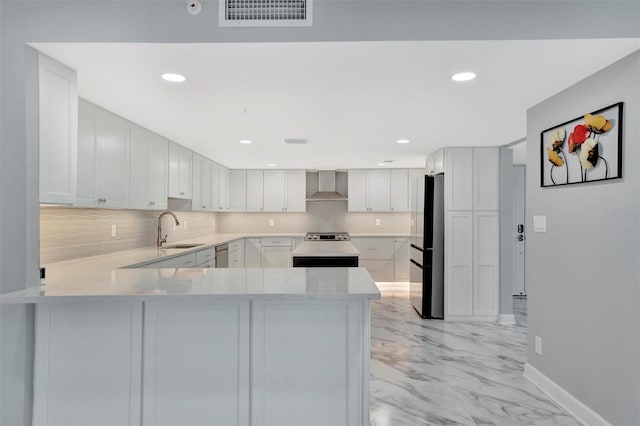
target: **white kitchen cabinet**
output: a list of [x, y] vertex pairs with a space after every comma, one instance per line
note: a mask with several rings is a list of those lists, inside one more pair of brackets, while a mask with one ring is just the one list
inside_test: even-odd
[[264, 175], [263, 170], [246, 170], [246, 212], [262, 212], [264, 209]]
[[214, 211], [223, 212], [229, 211], [229, 191], [228, 187], [229, 183], [229, 169], [217, 163], [213, 163], [213, 180], [212, 184], [211, 197], [214, 207]]
[[239, 239], [229, 242], [228, 246], [229, 256], [229, 260], [228, 264], [230, 268], [244, 268], [245, 243], [245, 239]]
[[130, 123], [130, 207], [136, 209], [152, 209], [163, 210], [167, 209], [168, 163], [168, 140], [135, 124]]
[[407, 282], [409, 281], [409, 266], [410, 262], [409, 257], [409, 242], [408, 238], [396, 238], [394, 241], [394, 281]]
[[112, 300], [105, 302], [64, 302], [36, 305], [33, 406], [33, 425], [52, 425], [140, 425], [141, 420], [142, 376], [142, 304], [136, 301], [120, 302]]
[[173, 142], [169, 142], [169, 198], [191, 199], [192, 195], [192, 151]]
[[406, 169], [392, 169], [390, 172], [390, 209], [394, 212], [405, 212], [409, 211], [409, 171]]
[[359, 258], [359, 267], [365, 267], [376, 282], [385, 282], [394, 281], [394, 239], [382, 237], [357, 237], [350, 240], [360, 253]]
[[499, 311], [499, 233], [498, 212], [482, 211], [473, 213], [474, 224], [474, 244], [473, 267], [473, 282], [474, 288], [473, 311], [474, 315], [498, 315]]
[[468, 316], [473, 314], [474, 283], [473, 278], [473, 254], [474, 250], [473, 241], [473, 213], [468, 211], [451, 211], [445, 213], [445, 318], [452, 316]]
[[192, 268], [196, 266], [197, 262], [196, 254], [197, 253], [193, 252], [162, 260], [141, 266], [139, 268]]
[[263, 208], [265, 212], [302, 212], [306, 211], [306, 171], [302, 170], [264, 170], [263, 174], [264, 196]]
[[229, 211], [234, 212], [243, 212], [247, 211], [247, 171], [245, 170], [233, 169], [235, 170], [230, 170], [229, 177]]
[[408, 182], [409, 189], [409, 202], [410, 212], [414, 212], [416, 209], [416, 202], [418, 197], [417, 191], [417, 187], [418, 179], [423, 179], [426, 173], [424, 169], [409, 169], [409, 184]]
[[473, 184], [474, 174], [473, 167], [474, 163], [473, 158], [473, 148], [447, 148], [446, 153], [445, 194], [445, 205], [447, 210], [451, 211], [456, 210], [456, 211], [473, 210]]
[[473, 166], [474, 210], [499, 210], [499, 173], [500, 167], [499, 148], [489, 147], [487, 148], [474, 148]]
[[[248, 301], [200, 302], [191, 300], [186, 302], [146, 302], [144, 311], [145, 321], [143, 364], [143, 426], [167, 425], [249, 425], [250, 345], [250, 310]], [[112, 421], [103, 424], [120, 424]]]
[[128, 121], [83, 100], [79, 100], [78, 164], [77, 206], [88, 207], [125, 208], [129, 206], [129, 184], [130, 132], [130, 127]]
[[244, 262], [246, 268], [262, 268], [262, 242], [260, 238], [246, 238], [245, 241], [245, 251]]
[[38, 93], [37, 97], [38, 109], [39, 181], [39, 203], [56, 204], [74, 204], [76, 200], [77, 182], [78, 134], [78, 113], [77, 76], [75, 71], [39, 53], [38, 58]]
[[274, 267], [279, 268], [284, 268], [291, 267], [292, 262], [291, 253], [291, 237], [265, 237], [261, 239], [262, 259], [262, 268], [270, 268]]
[[209, 247], [204, 249], [200, 250], [195, 253], [195, 266], [199, 268], [215, 268], [215, 247]]
[[216, 209], [217, 207], [212, 204], [212, 170], [214, 165], [212, 161], [198, 154], [194, 153], [192, 163], [192, 211], [211, 211]]
[[295, 250], [304, 240], [304, 238], [302, 237], [295, 237], [293, 238], [292, 239], [292, 250]]
[[375, 282], [394, 282], [394, 260], [368, 260], [364, 259], [359, 261], [359, 266], [366, 268]]
[[391, 211], [391, 183], [389, 170], [348, 170], [348, 210], [353, 212], [371, 211], [386, 212]]

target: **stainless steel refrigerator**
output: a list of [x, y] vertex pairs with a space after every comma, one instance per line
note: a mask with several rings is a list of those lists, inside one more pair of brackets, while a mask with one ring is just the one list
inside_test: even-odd
[[410, 258], [410, 300], [413, 307], [422, 318], [444, 318], [444, 174], [418, 177], [415, 183], [412, 206]]

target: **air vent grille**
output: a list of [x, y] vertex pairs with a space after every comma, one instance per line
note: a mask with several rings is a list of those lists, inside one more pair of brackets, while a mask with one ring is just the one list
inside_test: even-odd
[[219, 0], [219, 8], [220, 26], [244, 26], [248, 27], [267, 26], [308, 26], [312, 25], [312, 0]]

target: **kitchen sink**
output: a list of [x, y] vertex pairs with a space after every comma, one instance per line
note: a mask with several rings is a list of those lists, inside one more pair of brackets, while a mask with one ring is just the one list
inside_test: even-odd
[[176, 245], [172, 245], [163, 247], [163, 248], [168, 249], [186, 249], [193, 248], [205, 245], [203, 244], [174, 244]]

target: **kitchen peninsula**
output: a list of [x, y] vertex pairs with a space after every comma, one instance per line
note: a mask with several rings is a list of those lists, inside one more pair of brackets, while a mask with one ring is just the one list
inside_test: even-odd
[[51, 265], [45, 291], [34, 287], [0, 296], [1, 303], [36, 304], [36, 337], [34, 361], [34, 424], [195, 425], [259, 425], [282, 424], [327, 425], [369, 425], [369, 365], [370, 301], [380, 297], [377, 287], [365, 268], [244, 268], [220, 269], [186, 268], [121, 268], [133, 262], [144, 263], [142, 257], [157, 258], [169, 250], [148, 248], [143, 256], [140, 249]]

